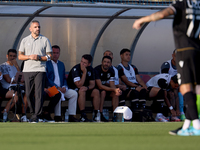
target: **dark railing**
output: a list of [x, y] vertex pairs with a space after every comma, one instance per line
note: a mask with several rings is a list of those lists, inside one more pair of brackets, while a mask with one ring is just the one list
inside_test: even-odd
[[122, 4], [139, 5], [144, 5], [161, 6], [166, 6], [172, 3], [172, 0], [0, 0], [0, 3], [4, 3], [5, 2], [9, 4], [10, 3], [16, 2], [20, 2], [27, 3], [25, 2], [40, 3], [103, 3], [118, 4]]

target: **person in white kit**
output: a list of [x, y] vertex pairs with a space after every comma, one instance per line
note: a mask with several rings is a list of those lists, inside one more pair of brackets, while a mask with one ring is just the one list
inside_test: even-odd
[[175, 83], [176, 83], [176, 86], [178, 86], [177, 80], [177, 76], [176, 75], [172, 77], [171, 75], [167, 74], [159, 74], [153, 77], [146, 83], [147, 87], [156, 87], [160, 88], [164, 90], [164, 98], [165, 102], [169, 109], [172, 115], [171, 120], [172, 121], [180, 121], [180, 119], [176, 116], [179, 116], [179, 104], [178, 99], [176, 100], [176, 104], [175, 106], [177, 107], [173, 107], [170, 101], [167, 96], [167, 92], [166, 89], [170, 86], [171, 80]]
[[[154, 106], [155, 109], [152, 110], [162, 114], [163, 110], [164, 94], [164, 90], [157, 87], [147, 87], [147, 86], [143, 80], [141, 78], [138, 71], [137, 67], [129, 63], [131, 56], [130, 50], [126, 48], [125, 48], [120, 51], [121, 62], [118, 66], [117, 69], [118, 67], [119, 76], [124, 83], [125, 83], [127, 87], [136, 91], [139, 92], [139, 99], [134, 99], [136, 100], [132, 101], [133, 104], [131, 105], [135, 105], [139, 104], [139, 107], [145, 108], [146, 102], [147, 99], [152, 100], [154, 100], [152, 106]], [[160, 118], [158, 120], [163, 122], [167, 122], [167, 120], [165, 116], [164, 115], [160, 115], [156, 117]], [[130, 96], [132, 97], [136, 94], [134, 93], [130, 93]]]
[[[179, 108], [180, 112], [176, 115], [180, 116], [180, 119], [183, 120], [185, 119], [184, 108], [184, 103], [182, 94], [179, 91], [179, 87], [180, 86], [176, 87], [176, 83], [173, 82], [173, 80], [170, 81], [170, 86], [167, 90], [167, 92], [169, 99], [172, 103], [171, 103], [173, 107], [175, 107], [175, 103], [178, 99], [179, 101]], [[176, 60], [176, 49], [175, 49], [172, 54], [172, 59], [169, 60], [165, 62], [161, 65], [160, 73], [166, 73], [172, 76], [177, 75]]]
[[69, 99], [68, 106], [69, 118], [69, 122], [78, 122], [78, 119], [75, 118], [76, 113], [77, 101], [78, 95], [76, 91], [68, 88], [67, 82], [65, 74], [65, 68], [64, 63], [58, 60], [60, 55], [60, 47], [56, 45], [52, 46], [52, 48], [53, 53], [51, 61], [46, 62], [46, 73], [48, 80], [48, 86], [53, 87], [51, 86], [56, 86], [56, 87], [62, 95], [61, 99], [60, 100], [55, 107], [54, 118], [55, 121], [61, 121], [61, 117], [60, 119], [61, 113], [61, 100], [65, 101], [65, 98]]

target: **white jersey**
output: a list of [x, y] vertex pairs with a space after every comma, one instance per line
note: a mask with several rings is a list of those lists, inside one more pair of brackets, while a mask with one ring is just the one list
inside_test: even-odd
[[170, 73], [168, 74], [172, 76], [177, 75], [177, 70], [172, 67], [172, 65], [171, 60], [166, 61], [170, 64], [170, 68], [168, 73]]
[[130, 70], [127, 70], [121, 63], [119, 64], [123, 69], [124, 73], [128, 80], [129, 81], [133, 83], [138, 83], [136, 79], [135, 71], [134, 71], [133, 67], [129, 64], [128, 64], [130, 68]]
[[119, 81], [118, 70], [113, 66], [111, 67], [114, 69], [115, 75], [114, 79], [115, 83], [115, 85], [119, 85]]
[[164, 74], [159, 74], [153, 77], [146, 83], [147, 87], [156, 87], [160, 88], [158, 84], [158, 80], [161, 79], [165, 79], [168, 85], [170, 84], [170, 81], [172, 76], [168, 74], [162, 73]]
[[[172, 65], [171, 60], [169, 60], [164, 63], [169, 63], [170, 66], [168, 67], [170, 67], [168, 73], [168, 74], [172, 76], [177, 75], [177, 70], [172, 67]], [[161, 69], [160, 72], [161, 74]]]
[[[12, 66], [10, 65], [6, 62], [1, 65], [2, 70], [2, 74], [4, 75], [8, 74], [10, 78], [15, 78], [16, 72], [17, 74], [17, 69], [14, 65]], [[8, 83], [4, 78], [0, 81], [1, 83], [3, 88], [8, 89], [10, 87], [10, 83]]]

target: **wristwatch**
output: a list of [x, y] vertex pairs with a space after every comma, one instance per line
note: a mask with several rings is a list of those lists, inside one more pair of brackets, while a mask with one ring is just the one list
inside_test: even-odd
[[38, 60], [41, 60], [41, 56], [38, 55]]
[[173, 110], [173, 106], [170, 106], [169, 109], [172, 110]]

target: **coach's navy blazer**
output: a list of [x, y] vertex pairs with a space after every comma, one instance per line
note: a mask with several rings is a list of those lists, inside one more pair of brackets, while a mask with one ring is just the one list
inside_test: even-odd
[[[55, 75], [53, 65], [51, 61], [47, 61], [46, 64], [46, 73], [48, 81], [48, 86], [52, 87], [52, 86], [56, 85], [54, 86], [59, 87], [54, 83]], [[67, 82], [65, 74], [65, 68], [64, 63], [58, 60], [57, 66], [58, 64], [58, 70], [60, 81], [60, 87], [65, 86], [69, 87], [67, 86]]]

